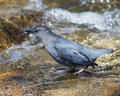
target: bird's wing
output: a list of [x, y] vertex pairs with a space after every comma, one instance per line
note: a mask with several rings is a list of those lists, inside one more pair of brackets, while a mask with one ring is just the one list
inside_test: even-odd
[[64, 60], [74, 64], [83, 64], [90, 61], [88, 56], [84, 53], [85, 52], [81, 50], [84, 50], [84, 46], [80, 44], [73, 41], [68, 40], [63, 38], [58, 39], [55, 43], [54, 49], [55, 48], [57, 52], [57, 53], [61, 59], [65, 59]]

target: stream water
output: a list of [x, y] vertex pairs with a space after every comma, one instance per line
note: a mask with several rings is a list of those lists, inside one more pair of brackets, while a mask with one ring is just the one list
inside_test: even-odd
[[[61, 70], [57, 70], [57, 69], [65, 67], [58, 63], [54, 61], [51, 57], [46, 51], [44, 47], [42, 42], [38, 41], [39, 42], [34, 42], [34, 36], [30, 35], [20, 44], [15, 44], [6, 49], [0, 53], [0, 96], [119, 96], [120, 94], [120, 49], [112, 54], [102, 56], [95, 61], [99, 65], [96, 69], [89, 68], [90, 73], [84, 73], [79, 76], [72, 73], [74, 72], [68, 72]], [[7, 1], [0, 0], [0, 14], [6, 13], [9, 15], [10, 12], [15, 12], [19, 10], [37, 10], [43, 12], [42, 20], [41, 24], [48, 26], [53, 32], [67, 38], [83, 44], [91, 48], [112, 48], [115, 50], [120, 48], [120, 11], [119, 7], [120, 1], [116, 0], [112, 1], [108, 0], [67, 0], [69, 1], [63, 0], [20, 0], [22, 1], [14, 0], [10, 0], [12, 1], [6, 0]], [[31, 27], [30, 25], [26, 27]]]

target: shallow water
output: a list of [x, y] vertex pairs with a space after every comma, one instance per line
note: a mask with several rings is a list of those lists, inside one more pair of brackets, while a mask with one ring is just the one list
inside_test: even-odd
[[[75, 72], [67, 72], [63, 70], [58, 70], [66, 67], [59, 64], [52, 59], [46, 51], [43, 45], [40, 41], [36, 42], [34, 40], [34, 36], [30, 35], [29, 40], [27, 36], [25, 41], [18, 45], [14, 45], [0, 53], [0, 96], [4, 96], [8, 95], [13, 96], [70, 96], [119, 96], [120, 88], [120, 63], [119, 65], [120, 59], [120, 50], [117, 51], [112, 54], [102, 56], [95, 61], [100, 65], [94, 69], [90, 68], [87, 70], [91, 72], [82, 73], [80, 76], [72, 74]], [[67, 38], [83, 44], [91, 48], [107, 48], [120, 49], [120, 35], [119, 36], [120, 30], [120, 12], [118, 4], [120, 3], [118, 1], [112, 2], [108, 0], [104, 2], [101, 0], [99, 2], [92, 0], [93, 1], [85, 0], [84, 1], [70, 0], [68, 3], [63, 0], [59, 1], [59, 0], [52, 1], [44, 0], [43, 2], [40, 0], [35, 0], [23, 1], [19, 2], [15, 0], [13, 5], [7, 1], [2, 4], [8, 4], [12, 7], [1, 7], [3, 12], [9, 12], [12, 8], [12, 12], [16, 7], [21, 8], [28, 10], [32, 9], [37, 10], [42, 10], [44, 13], [42, 24], [50, 27], [53, 32]], [[16, 5], [20, 2], [20, 7]], [[101, 9], [100, 11], [101, 6], [105, 6]], [[102, 5], [98, 4], [102, 2]], [[98, 6], [97, 10], [95, 6]], [[92, 5], [90, 8], [90, 3]], [[89, 5], [86, 7], [85, 5]], [[78, 9], [82, 7], [82, 9]]]

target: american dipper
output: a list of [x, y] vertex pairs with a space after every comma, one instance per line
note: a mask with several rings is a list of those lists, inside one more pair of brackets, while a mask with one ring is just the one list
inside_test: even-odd
[[56, 61], [61, 64], [62, 64], [71, 68], [77, 69], [80, 68], [78, 72], [74, 73], [76, 74], [82, 72], [90, 66], [94, 67], [99, 65], [93, 62], [101, 55], [112, 53], [115, 51], [112, 49], [92, 49], [85, 46], [81, 44], [71, 40], [66, 39], [58, 35], [57, 35], [54, 33], [49, 29], [45, 26], [39, 26], [41, 25], [36, 26], [29, 30], [25, 30], [25, 32], [32, 33], [36, 36], [36, 38], [40, 39], [44, 43], [45, 47], [48, 52], [54, 59]]

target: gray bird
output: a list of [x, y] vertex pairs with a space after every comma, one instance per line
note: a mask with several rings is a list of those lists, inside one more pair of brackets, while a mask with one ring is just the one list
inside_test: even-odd
[[29, 30], [25, 30], [25, 32], [32, 33], [36, 36], [36, 38], [40, 39], [44, 43], [45, 47], [48, 52], [54, 59], [56, 61], [61, 64], [62, 64], [71, 68], [76, 68], [74, 69], [81, 68], [78, 72], [74, 73], [76, 74], [82, 72], [90, 66], [94, 67], [99, 65], [93, 62], [101, 55], [112, 53], [115, 51], [112, 49], [92, 49], [85, 46], [81, 44], [71, 40], [66, 39], [58, 35], [57, 35], [54, 33], [49, 29], [45, 26], [43, 26], [37, 25], [39, 26], [36, 26]]

